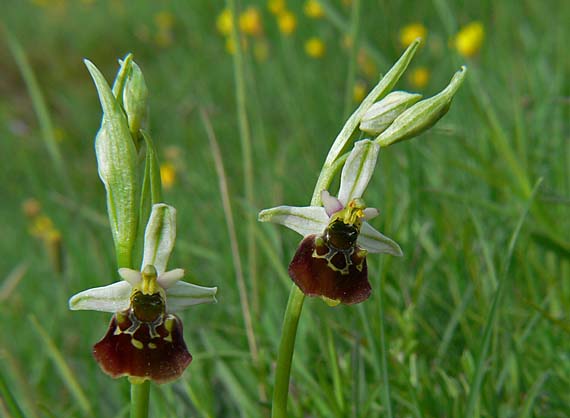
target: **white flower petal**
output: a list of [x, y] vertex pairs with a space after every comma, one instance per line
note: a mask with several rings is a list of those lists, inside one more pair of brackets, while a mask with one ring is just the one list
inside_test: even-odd
[[125, 281], [120, 281], [107, 286], [94, 288], [83, 291], [71, 297], [69, 301], [69, 308], [72, 310], [91, 310], [115, 313], [128, 309], [130, 303], [131, 285]]
[[357, 243], [363, 248], [372, 253], [385, 253], [397, 256], [402, 256], [403, 253], [400, 247], [397, 243], [379, 232], [366, 222], [363, 222]]
[[157, 281], [162, 288], [167, 289], [175, 285], [178, 281], [182, 279], [185, 273], [184, 269], [178, 268], [164, 273], [160, 275], [157, 279]]
[[142, 279], [141, 272], [139, 271], [128, 268], [120, 268], [118, 271], [119, 275], [127, 282], [133, 287], [137, 286], [140, 283]]
[[182, 310], [193, 305], [205, 303], [217, 303], [215, 296], [217, 292], [217, 287], [203, 287], [186, 282], [178, 281], [175, 285], [166, 291], [166, 310], [171, 313]]
[[335, 197], [331, 196], [327, 190], [323, 190], [321, 193], [321, 198], [326, 214], [330, 217], [335, 213], [343, 209], [343, 205], [341, 201]]
[[321, 234], [328, 224], [329, 219], [323, 207], [312, 206], [302, 207], [280, 206], [261, 211], [258, 216], [258, 220], [262, 222], [269, 222], [281, 224], [295, 231], [304, 236], [312, 234]]
[[173, 249], [176, 237], [176, 208], [165, 204], [154, 204], [152, 210], [145, 232], [143, 261], [141, 267], [141, 272], [147, 264], [154, 265], [159, 276], [164, 273], [168, 260]]
[[369, 140], [363, 140], [355, 143], [354, 147], [347, 159], [342, 171], [340, 187], [338, 198], [345, 207], [349, 201], [355, 198], [361, 198], [367, 186], [375, 168], [379, 150], [379, 145]]
[[366, 208], [363, 210], [364, 214], [364, 219], [367, 220], [373, 219], [375, 217], [379, 215], [379, 210], [375, 208]]

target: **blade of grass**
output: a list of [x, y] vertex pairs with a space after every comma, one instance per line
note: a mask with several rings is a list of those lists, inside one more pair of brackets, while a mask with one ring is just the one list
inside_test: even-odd
[[[210, 143], [211, 151], [214, 161], [219, 183], [219, 187], [231, 248], [234, 267], [239, 294], [245, 328], [249, 347], [253, 363], [260, 377], [258, 388], [258, 394], [262, 403], [267, 401], [266, 391], [263, 374], [263, 369], [260, 364], [259, 359], [259, 353], [255, 336], [247, 293], [240, 256], [240, 252], [229, 194], [226, 175], [221, 152], [208, 116], [202, 109], [201, 116]], [[254, 233], [251, 238], [255, 239]]]
[[[256, 417], [260, 416], [257, 404], [252, 398], [248, 392], [247, 388], [242, 383], [234, 373], [232, 369], [223, 361], [216, 361], [215, 365], [218, 373], [221, 379], [224, 383], [230, 395], [240, 407], [240, 411], [248, 417]], [[224, 342], [220, 338], [216, 338], [216, 344], [210, 340], [211, 336], [204, 333], [202, 333], [202, 340], [207, 351], [215, 353], [220, 344]]]
[[349, 35], [351, 41], [348, 62], [348, 68], [345, 88], [344, 109], [343, 114], [345, 119], [349, 116], [349, 112], [353, 101], [353, 91], [356, 75], [356, 63], [359, 46], [359, 39], [360, 17], [361, 4], [360, 0], [353, 0], [351, 8]]
[[345, 405], [343, 393], [343, 388], [342, 379], [338, 362], [338, 357], [335, 344], [329, 325], [327, 323], [326, 328], [327, 346], [329, 357], [329, 366], [331, 370], [333, 381], [333, 387], [335, 398], [338, 408], [344, 416], [345, 409]]
[[[325, 12], [325, 15], [332, 25], [343, 34], [347, 32], [346, 28], [350, 26], [349, 25], [338, 11], [334, 9], [334, 8], [328, 0], [319, 0]], [[389, 62], [383, 54], [366, 39], [362, 39], [361, 42], [364, 51], [374, 59], [378, 65], [385, 67], [389, 65]]]
[[0, 302], [6, 301], [11, 295], [25, 275], [30, 265], [26, 262], [22, 262], [13, 269], [3, 281], [0, 287]]
[[15, 397], [10, 390], [6, 380], [3, 374], [1, 369], [0, 372], [0, 391], [1, 397], [0, 402], [7, 410], [11, 417], [16, 418], [24, 418], [26, 417], [19, 405]]
[[34, 315], [29, 315], [28, 319], [32, 325], [32, 327], [41, 340], [56, 369], [59, 373], [64, 383], [74, 398], [78, 405], [84, 416], [92, 416], [92, 407], [87, 397], [83, 391], [80, 385], [66, 361], [63, 355], [50, 337], [47, 331], [43, 328]]
[[17, 39], [7, 27], [2, 26], [8, 46], [23, 78], [31, 100], [34, 111], [38, 120], [42, 138], [59, 179], [64, 186], [66, 191], [70, 195], [72, 191], [71, 185], [59, 147], [55, 138], [53, 124], [43, 93], [31, 66], [21, 45]]
[[[233, 20], [231, 37], [234, 39], [235, 52], [232, 56], [236, 97], [236, 102], [240, 141], [242, 152], [242, 160], [244, 175], [244, 187], [247, 204], [246, 217], [246, 232], [248, 264], [248, 272], [250, 280], [252, 284], [252, 303], [254, 311], [257, 317], [259, 303], [258, 298], [258, 286], [255, 231], [257, 222], [254, 187], [254, 180], [253, 157], [251, 141], [251, 133], [247, 113], [246, 97], [245, 88], [246, 84], [244, 72], [244, 62], [241, 41], [241, 35], [238, 30], [237, 18], [238, 12], [235, 0], [226, 0], [226, 6], [230, 10]], [[262, 393], [264, 401], [267, 397]]]
[[546, 371], [537, 379], [531, 387], [526, 396], [525, 402], [522, 406], [520, 414], [517, 416], [520, 418], [530, 418], [535, 415], [533, 415], [533, 408], [542, 387], [550, 375], [550, 371]]
[[[393, 418], [390, 391], [390, 385], [388, 373], [388, 364], [387, 360], [388, 348], [385, 333], [385, 321], [383, 300], [384, 290], [384, 280], [382, 274], [380, 274], [379, 282], [378, 297], [379, 320], [380, 332], [381, 364], [382, 374], [382, 403], [385, 409], [387, 418]], [[379, 269], [380, 273], [383, 269]]]
[[[470, 386], [470, 390], [464, 417], [469, 418], [473, 417], [477, 408], [481, 386], [485, 372], [485, 365], [484, 365], [491, 340], [491, 334], [497, 321], [499, 304], [506, 285], [508, 274], [516, 243], [537, 191], [543, 179], [539, 179], [535, 185], [524, 209], [517, 223], [510, 240], [500, 277], [483, 333], [481, 347], [476, 363], [476, 367], [474, 373]], [[472, 213], [471, 217], [476, 229], [483, 248], [487, 247], [484, 237], [481, 225]]]

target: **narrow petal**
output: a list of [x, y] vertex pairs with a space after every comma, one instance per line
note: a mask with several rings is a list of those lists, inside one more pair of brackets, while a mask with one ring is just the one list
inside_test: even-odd
[[304, 207], [281, 206], [264, 210], [259, 213], [258, 220], [262, 222], [269, 222], [281, 224], [304, 236], [312, 234], [318, 234], [322, 233], [328, 224], [329, 219], [323, 207], [312, 206]]
[[394, 241], [379, 232], [366, 222], [363, 222], [361, 230], [357, 243], [364, 249], [365, 249], [371, 253], [385, 253], [397, 256], [402, 256], [403, 253], [399, 245]]
[[152, 265], [156, 268], [158, 275], [164, 274], [168, 260], [173, 249], [176, 237], [176, 209], [171, 206], [164, 204], [154, 204], [145, 232], [144, 247], [144, 253], [141, 271], [147, 265]]
[[131, 285], [125, 281], [120, 281], [107, 286], [94, 288], [83, 291], [71, 297], [69, 301], [69, 308], [72, 310], [93, 310], [113, 313], [122, 311], [128, 308], [130, 303]]
[[364, 214], [364, 220], [368, 220], [367, 221], [379, 215], [379, 210], [375, 208], [367, 208], [363, 210]]
[[217, 303], [215, 296], [217, 292], [217, 287], [203, 287], [186, 282], [178, 281], [177, 283], [166, 291], [166, 310], [171, 313], [173, 312], [180, 311], [190, 306], [206, 303]]
[[175, 285], [178, 281], [182, 279], [185, 273], [184, 269], [179, 268], [164, 273], [160, 275], [157, 279], [158, 283], [162, 288], [166, 289], [170, 288]]
[[321, 198], [326, 214], [330, 217], [335, 213], [343, 209], [343, 205], [341, 201], [335, 197], [331, 196], [327, 190], [323, 190], [321, 193]]
[[140, 271], [135, 270], [127, 268], [120, 268], [118, 271], [119, 275], [133, 287], [137, 286], [141, 281], [142, 280], [141, 273]]
[[375, 143], [369, 140], [363, 140], [355, 143], [354, 147], [347, 159], [342, 171], [340, 187], [338, 198], [344, 206], [351, 200], [355, 198], [360, 198], [364, 192], [374, 171], [380, 147]]

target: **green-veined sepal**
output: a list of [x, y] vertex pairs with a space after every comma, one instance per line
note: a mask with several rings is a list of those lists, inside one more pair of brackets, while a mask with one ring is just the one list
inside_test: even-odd
[[72, 310], [90, 310], [114, 313], [128, 309], [130, 302], [130, 298], [132, 287], [127, 281], [120, 281], [107, 286], [92, 288], [81, 292], [71, 297], [69, 301], [69, 308]]

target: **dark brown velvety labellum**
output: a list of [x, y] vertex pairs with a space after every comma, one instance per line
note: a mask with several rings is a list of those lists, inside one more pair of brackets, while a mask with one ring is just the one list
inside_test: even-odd
[[[292, 279], [307, 296], [322, 296], [346, 304], [355, 304], [365, 300], [371, 295], [371, 289], [367, 275], [366, 252], [355, 244], [357, 233], [353, 240], [351, 230], [349, 236], [350, 244], [342, 240], [336, 232], [340, 230], [342, 236], [344, 226], [340, 225], [331, 232], [332, 228], [328, 227], [323, 236], [311, 235], [305, 237], [299, 246], [294, 257], [289, 266], [289, 274]], [[332, 239], [339, 247], [332, 245]]]
[[[180, 377], [192, 359], [183, 339], [182, 321], [176, 316], [171, 314], [157, 313], [155, 308], [143, 310], [138, 314], [153, 319], [152, 321], [145, 321], [138, 318], [135, 314], [135, 309], [131, 308], [113, 316], [106, 334], [103, 339], [96, 344], [93, 349], [94, 356], [104, 372], [115, 378], [126, 376], [144, 379], [149, 379], [157, 383], [167, 383]], [[149, 297], [144, 302], [153, 306], [154, 301], [150, 295], [144, 295]]]

